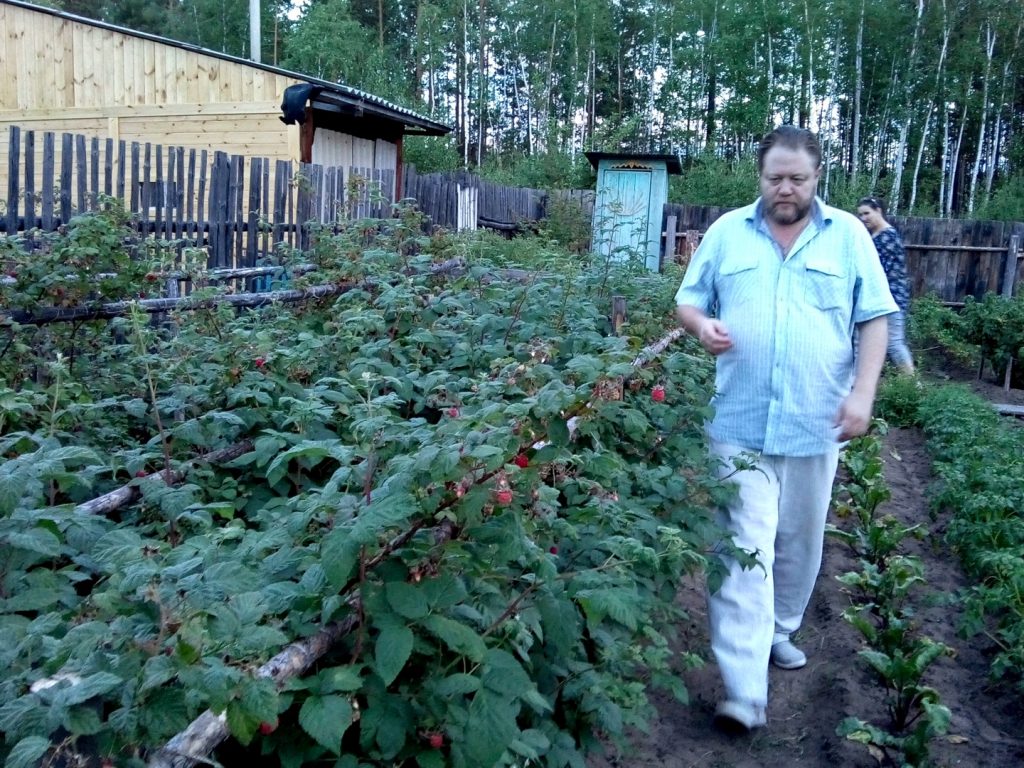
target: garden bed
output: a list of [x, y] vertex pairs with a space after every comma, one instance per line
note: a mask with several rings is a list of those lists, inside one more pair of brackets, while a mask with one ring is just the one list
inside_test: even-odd
[[[798, 640], [810, 658], [807, 667], [794, 673], [771, 668], [768, 726], [748, 736], [732, 737], [711, 728], [713, 710], [723, 694], [717, 667], [710, 658], [702, 584], [695, 579], [680, 598], [691, 619], [681, 630], [680, 646], [693, 650], [705, 648], [706, 666], [681, 672], [692, 699], [689, 707], [665, 698], [657, 700], [660, 715], [647, 734], [637, 734], [632, 752], [591, 759], [592, 768], [700, 767], [743, 768], [788, 768], [792, 766], [866, 768], [887, 764], [865, 747], [836, 736], [836, 727], [850, 715], [885, 723], [885, 693], [857, 652], [864, 646], [862, 636], [840, 616], [851, 601], [848, 589], [835, 578], [858, 567], [847, 545], [828, 537], [818, 585]], [[935, 688], [953, 715], [948, 734], [931, 746], [939, 766], [1003, 766], [1024, 764], [1024, 738], [1020, 733], [1021, 696], [1009, 683], [1000, 686], [991, 680], [992, 645], [983, 634], [967, 640], [956, 633], [963, 614], [953, 597], [969, 584], [956, 557], [942, 541], [951, 513], [945, 512], [932, 521], [927, 493], [934, 481], [922, 431], [915, 428], [892, 428], [884, 438], [885, 477], [893, 495], [880, 509], [895, 516], [903, 525], [923, 524], [930, 532], [922, 541], [907, 538], [904, 548], [923, 562], [926, 584], [912, 594], [921, 633], [954, 648], [955, 656], [939, 658], [926, 672], [926, 683]], [[1015, 389], [1006, 394], [999, 384], [973, 378], [974, 373], [946, 366], [942, 376], [960, 380], [992, 402], [1022, 403], [1024, 393]]]

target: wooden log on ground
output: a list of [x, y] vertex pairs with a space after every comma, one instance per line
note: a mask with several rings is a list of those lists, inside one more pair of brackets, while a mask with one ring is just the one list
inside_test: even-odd
[[1014, 416], [1020, 418], [1024, 418], [1024, 405], [1004, 404], [993, 404], [992, 407], [1001, 415], [1005, 415]]
[[180, 310], [194, 310], [227, 304], [236, 307], [258, 307], [276, 303], [288, 303], [328, 297], [352, 290], [352, 286], [330, 284], [315, 286], [301, 290], [286, 290], [257, 293], [243, 293], [204, 298], [185, 297], [176, 298], [145, 299], [134, 301], [124, 301], [90, 306], [72, 307], [49, 307], [32, 311], [20, 310], [10, 310], [0, 313], [0, 324], [6, 318], [22, 325], [40, 325], [56, 322], [109, 319], [125, 315], [134, 307], [148, 313], [156, 313]]
[[[200, 763], [211, 763], [207, 756], [230, 735], [225, 713], [219, 715], [207, 710], [182, 731], [170, 739], [165, 746], [155, 753], [148, 762], [149, 768], [186, 768]], [[358, 627], [358, 617], [354, 615], [341, 621], [331, 623], [310, 637], [289, 645], [256, 671], [256, 677], [272, 678], [278, 684], [302, 674], [344, 636]]]
[[[75, 515], [104, 515], [133, 502], [141, 493], [136, 481], [87, 502], [78, 505], [73, 509]], [[226, 448], [196, 457], [188, 462], [223, 463], [253, 451], [253, 442], [246, 440]], [[167, 485], [172, 485], [181, 481], [185, 476], [185, 471], [161, 471], [153, 473], [163, 477]]]

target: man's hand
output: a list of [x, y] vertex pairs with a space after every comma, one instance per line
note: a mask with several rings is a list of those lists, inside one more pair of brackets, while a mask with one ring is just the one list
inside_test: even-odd
[[867, 397], [854, 391], [843, 400], [837, 413], [834, 426], [840, 429], [837, 441], [845, 441], [866, 433], [870, 425], [872, 409], [873, 397]]
[[720, 320], [705, 317], [699, 326], [697, 336], [703, 347], [710, 353], [716, 356], [730, 349], [733, 345], [728, 330]]

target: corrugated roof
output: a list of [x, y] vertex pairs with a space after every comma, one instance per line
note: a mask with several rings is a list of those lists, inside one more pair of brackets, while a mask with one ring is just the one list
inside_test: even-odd
[[81, 16], [56, 9], [37, 5], [21, 0], [0, 0], [0, 4], [15, 6], [135, 37], [149, 40], [182, 49], [191, 51], [317, 85], [355, 105], [373, 105], [378, 115], [390, 118], [405, 125], [419, 128], [430, 135], [443, 135], [451, 132], [451, 127], [374, 95], [346, 85], [313, 77], [278, 67], [252, 61], [195, 45]]

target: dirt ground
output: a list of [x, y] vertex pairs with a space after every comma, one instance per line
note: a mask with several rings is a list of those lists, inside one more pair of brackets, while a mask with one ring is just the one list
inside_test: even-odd
[[[798, 671], [771, 670], [767, 727], [740, 738], [720, 733], [711, 726], [714, 709], [723, 694], [718, 672], [708, 647], [706, 614], [702, 584], [692, 582], [680, 597], [691, 619], [681, 630], [683, 644], [709, 659], [702, 668], [682, 673], [692, 699], [687, 707], [668, 697], [655, 698], [660, 713], [647, 732], [637, 734], [628, 753], [599, 756], [590, 761], [591, 768], [786, 768], [798, 767], [875, 768], [889, 764], [872, 756], [866, 747], [836, 736], [836, 727], [845, 717], [854, 716], [884, 725], [888, 720], [884, 690], [856, 653], [862, 647], [860, 634], [840, 616], [851, 600], [835, 576], [858, 568], [845, 544], [827, 538], [822, 571], [802, 628], [795, 638], [808, 655], [809, 665]], [[941, 658], [927, 670], [925, 682], [936, 689], [953, 714], [949, 735], [931, 747], [935, 763], [939, 767], [1010, 768], [1024, 765], [1024, 699], [1011, 685], [994, 683], [989, 676], [991, 644], [985, 637], [961, 638], [956, 632], [961, 612], [953, 596], [968, 585], [956, 559], [941, 541], [949, 516], [946, 512], [931, 520], [926, 494], [932, 475], [921, 432], [914, 429], [892, 429], [885, 439], [886, 478], [893, 496], [883, 509], [907, 523], [924, 523], [930, 533], [922, 542], [908, 541], [906, 551], [923, 559], [927, 583], [912, 596], [921, 633], [955, 648], [955, 657]], [[992, 402], [1024, 404], [1024, 390], [1005, 391], [992, 381], [977, 381], [973, 372], [947, 370], [938, 376], [962, 381]]]

